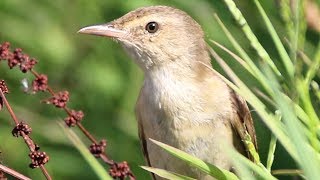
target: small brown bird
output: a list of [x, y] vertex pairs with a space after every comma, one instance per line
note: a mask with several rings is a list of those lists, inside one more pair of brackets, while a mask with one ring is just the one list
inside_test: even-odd
[[150, 166], [164, 169], [193, 177], [199, 179], [211, 179], [180, 160], [170, 155], [159, 147], [151, 143], [148, 139], [151, 138], [182, 150], [203, 160], [224, 169], [231, 170], [233, 165], [224, 148], [235, 148], [246, 156], [245, 147], [242, 141], [247, 130], [256, 146], [255, 132], [252, 119], [246, 102], [232, 91], [219, 77], [216, 73], [209, 69], [211, 62], [203, 32], [199, 24], [183, 11], [168, 6], [152, 6], [137, 9], [109, 23], [81, 28], [80, 33], [111, 37], [121, 43], [125, 50], [129, 53], [144, 72], [145, 78], [136, 106], [136, 113], [139, 129], [139, 134], [145, 157]]

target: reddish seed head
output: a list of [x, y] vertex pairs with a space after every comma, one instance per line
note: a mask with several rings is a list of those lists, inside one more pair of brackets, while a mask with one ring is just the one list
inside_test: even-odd
[[0, 88], [3, 93], [9, 93], [8, 86], [7, 88], [6, 84], [4, 80], [0, 80]]
[[64, 108], [69, 100], [69, 92], [67, 91], [63, 91], [61, 92], [60, 92], [56, 94], [48, 100], [48, 103], [55, 105], [58, 108]]
[[83, 119], [84, 115], [85, 114], [81, 111], [79, 111], [71, 110], [71, 115], [69, 115], [66, 119], [65, 117], [65, 122], [68, 127], [72, 127], [74, 126]]
[[28, 59], [29, 58], [28, 56], [23, 54], [22, 51], [22, 49], [20, 48], [18, 48], [14, 50], [13, 55], [11, 58], [8, 58], [8, 65], [10, 69], [11, 69], [16, 66], [20, 63]]
[[18, 65], [20, 66], [20, 70], [24, 73], [32, 69], [37, 62], [34, 58], [30, 58], [28, 55], [23, 53], [21, 48], [19, 48], [15, 49], [13, 53], [9, 50], [10, 44], [7, 42], [4, 43], [0, 45], [0, 59], [6, 60], [8, 61], [8, 65], [10, 69]]
[[109, 171], [109, 173], [114, 179], [118, 178], [120, 179], [124, 179], [126, 177], [131, 175], [131, 172], [129, 167], [126, 161], [125, 161], [121, 163], [116, 163], [112, 165]]
[[16, 137], [21, 136], [22, 136], [22, 132], [27, 135], [31, 133], [32, 131], [31, 127], [29, 127], [29, 125], [23, 122], [20, 122], [20, 123], [16, 125], [14, 129], [12, 131], [12, 135]]
[[41, 74], [32, 82], [33, 90], [34, 92], [41, 91], [43, 91], [47, 90], [48, 84], [48, 78], [45, 74]]
[[36, 168], [47, 163], [49, 160], [49, 156], [44, 152], [38, 151], [34, 151], [30, 153], [29, 156], [30, 157], [32, 162], [31, 162], [29, 166], [32, 168]]
[[10, 49], [10, 44], [9, 42], [5, 42], [2, 44], [0, 44], [0, 60], [3, 59], [3, 60], [7, 60], [9, 57], [10, 52], [9, 47]]
[[33, 68], [36, 63], [37, 65], [37, 63], [36, 59], [32, 58], [31, 59], [27, 58], [26, 60], [20, 63], [20, 70], [24, 73], [25, 73]]
[[90, 145], [89, 149], [92, 154], [96, 157], [98, 157], [103, 153], [104, 153], [107, 143], [106, 140], [101, 140], [99, 143], [99, 144], [92, 143], [94, 144]]

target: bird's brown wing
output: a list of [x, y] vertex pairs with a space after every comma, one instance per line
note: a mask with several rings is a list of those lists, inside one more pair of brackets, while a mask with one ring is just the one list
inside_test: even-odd
[[[136, 117], [138, 124], [138, 131], [140, 142], [142, 149], [143, 154], [146, 162], [147, 162], [148, 166], [151, 167], [150, 158], [149, 160], [147, 145], [147, 140], [144, 134], [143, 125], [141, 121], [142, 118], [141, 115], [139, 108], [140, 107], [141, 107], [140, 103], [142, 103], [142, 100], [141, 91], [137, 102], [136, 105], [135, 111]], [[155, 176], [152, 172], [152, 178], [155, 179]]]
[[[233, 118], [232, 125], [233, 126], [240, 137], [242, 141], [246, 139], [247, 131], [250, 136], [253, 143], [256, 149], [258, 148], [257, 143], [255, 130], [253, 120], [251, 116], [251, 114], [246, 102], [243, 98], [238, 95], [233, 91], [231, 89], [231, 100], [233, 104], [233, 109], [235, 109], [237, 118]], [[252, 161], [252, 157], [248, 155], [250, 158]]]

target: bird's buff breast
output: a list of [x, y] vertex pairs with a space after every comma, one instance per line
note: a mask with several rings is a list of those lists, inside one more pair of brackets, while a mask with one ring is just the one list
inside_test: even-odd
[[[175, 81], [166, 76], [161, 79], [152, 78], [152, 81], [146, 77], [144, 86], [141, 92], [139, 101], [142, 101], [143, 106], [136, 108], [140, 113], [141, 118], [139, 123], [142, 123], [144, 134], [146, 139], [151, 138], [175, 147], [206, 161], [227, 169], [231, 166], [229, 159], [224, 155], [223, 144], [232, 144], [232, 132], [228, 122], [220, 112], [226, 111], [224, 109], [211, 111], [204, 107], [210, 106], [207, 101], [200, 96], [199, 89], [195, 89], [187, 83], [182, 81]], [[193, 175], [198, 172], [191, 172], [190, 167], [181, 161], [173, 157], [157, 146], [151, 143], [147, 139], [147, 149], [149, 158], [152, 166], [186, 174]], [[217, 107], [225, 108], [220, 105], [212, 105], [212, 107], [219, 108]]]

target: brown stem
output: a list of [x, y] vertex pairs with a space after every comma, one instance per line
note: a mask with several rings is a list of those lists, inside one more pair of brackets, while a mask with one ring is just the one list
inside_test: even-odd
[[36, 147], [32, 139], [27, 135], [23, 132], [21, 132], [23, 138], [28, 147], [31, 152], [35, 151], [35, 147]]
[[100, 154], [100, 158], [106, 163], [109, 165], [113, 165], [114, 163], [114, 161], [109, 159], [106, 155], [107, 154]]
[[[90, 134], [88, 130], [79, 122], [76, 123], [77, 126], [82, 132], [92, 143], [97, 144], [98, 144], [97, 140], [94, 137], [94, 136]], [[107, 164], [110, 166], [115, 164], [115, 162], [107, 157], [107, 155], [103, 153], [101, 153], [99, 157]], [[53, 96], [57, 95], [56, 94], [48, 84], [47, 86], [47, 91]], [[73, 116], [71, 112], [67, 107], [63, 107], [64, 111], [70, 116]], [[36, 72], [32, 68], [31, 73], [38, 78], [41, 76]], [[135, 178], [131, 171], [130, 172], [128, 175], [128, 177], [132, 180], [136, 179]]]
[[12, 169], [0, 164], [0, 170], [5, 173], [8, 174], [9, 174], [14, 177], [21, 180], [32, 180], [28, 177], [27, 177], [24, 175]]
[[[0, 95], [10, 115], [14, 121], [17, 126], [19, 123], [19, 121], [16, 116], [12, 109], [3, 92], [0, 87]], [[36, 150], [35, 149], [36, 146], [32, 139], [26, 134], [22, 131], [21, 130], [21, 134], [30, 151], [32, 152]], [[51, 180], [52, 179], [43, 165], [40, 166], [43, 173], [46, 177], [49, 180]]]
[[47, 180], [52, 180], [52, 179], [47, 170], [44, 166], [45, 165], [40, 165], [40, 168], [45, 176]]
[[7, 108], [8, 111], [10, 115], [14, 121], [17, 126], [19, 123], [19, 122], [11, 107], [6, 98], [2, 90], [1, 89], [0, 87], [0, 95], [4, 103]]
[[77, 125], [82, 132], [90, 139], [93, 143], [98, 144], [98, 143], [95, 139], [84, 127], [79, 121], [77, 124]]

